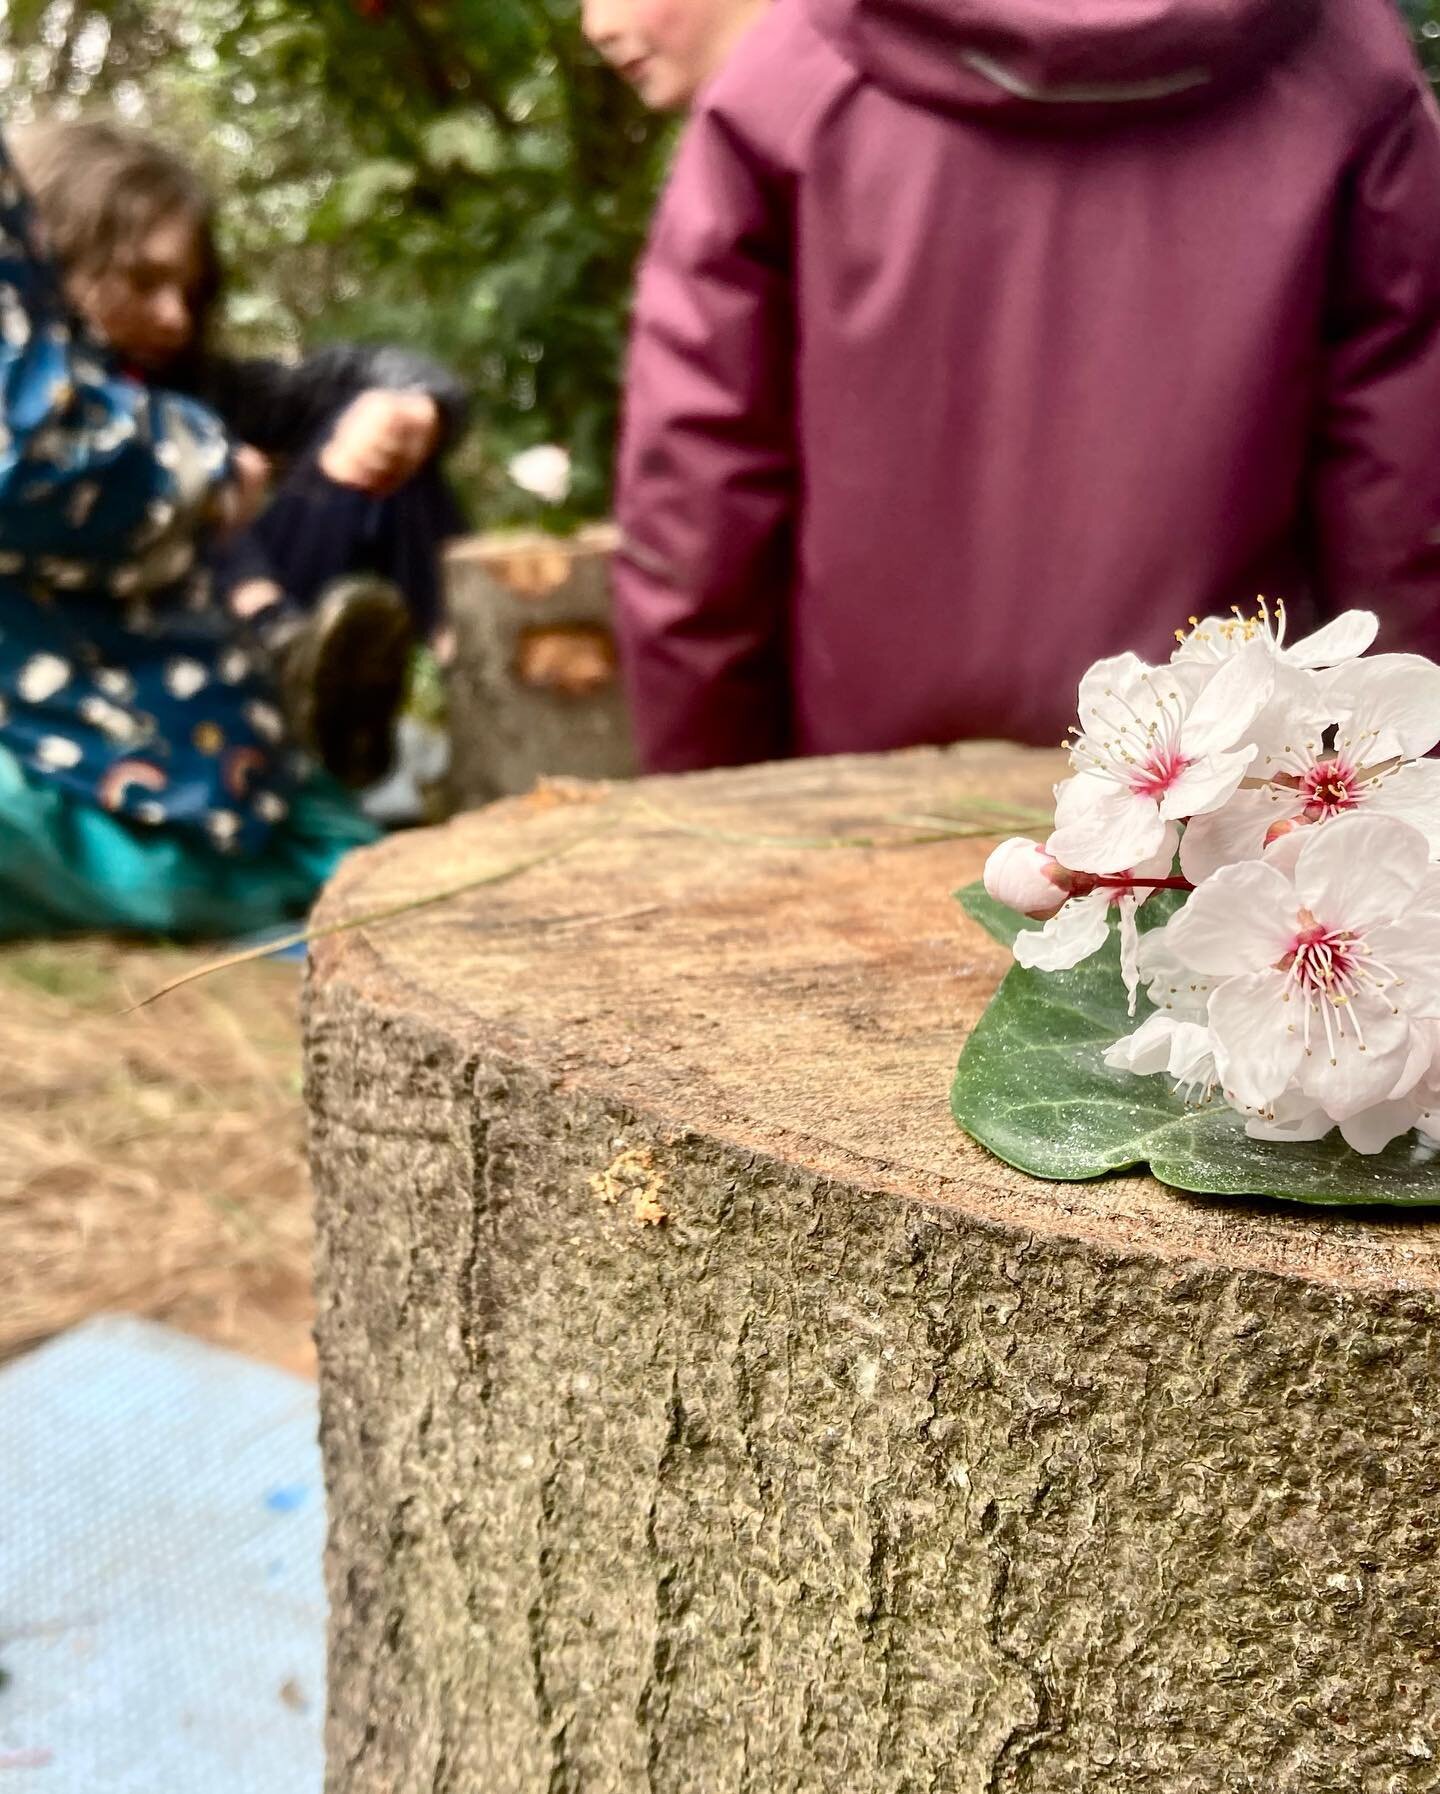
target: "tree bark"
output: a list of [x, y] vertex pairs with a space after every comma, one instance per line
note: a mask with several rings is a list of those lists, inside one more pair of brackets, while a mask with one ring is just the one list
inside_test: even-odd
[[477, 537], [455, 547], [447, 558], [447, 607], [456, 632], [456, 655], [447, 679], [453, 745], [452, 796], [460, 808], [528, 790], [540, 776], [624, 778], [635, 770], [628, 715], [620, 684], [611, 624], [609, 570], [615, 531], [594, 525], [570, 539], [523, 532]]
[[[1436, 1545], [1440, 1410], [1435, 1402], [1440, 1223], [1182, 1196], [1141, 1177], [1056, 1187], [1012, 1173], [956, 1131], [946, 1097], [955, 1058], [1007, 959], [949, 900], [981, 868], [984, 841], [902, 847], [898, 816], [1047, 799], [1055, 758], [987, 745], [539, 793], [360, 855], [330, 889], [322, 923], [565, 851], [468, 897], [318, 943], [308, 993], [308, 1095], [318, 1204], [322, 1426], [331, 1506], [329, 1794], [1393, 1794], [1440, 1787]], [[886, 845], [812, 846], [859, 833]]]

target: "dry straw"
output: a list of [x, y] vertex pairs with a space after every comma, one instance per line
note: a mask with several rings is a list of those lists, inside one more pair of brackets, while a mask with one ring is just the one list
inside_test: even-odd
[[203, 1337], [303, 1371], [310, 1369], [309, 1197], [304, 1162], [295, 968], [255, 966], [217, 986], [183, 992], [160, 1009], [127, 1018], [116, 1013], [122, 1001], [201, 957], [195, 953], [127, 950], [111, 944], [86, 942], [7, 950], [0, 958], [0, 1357], [11, 1355], [99, 1311], [126, 1310], [171, 1322]]

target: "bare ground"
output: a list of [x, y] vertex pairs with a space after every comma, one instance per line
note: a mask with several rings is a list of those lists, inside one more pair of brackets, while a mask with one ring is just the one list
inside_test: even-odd
[[100, 1312], [121, 1310], [160, 1319], [210, 1341], [312, 1375], [309, 1191], [304, 1162], [298, 1024], [299, 966], [265, 963], [229, 970], [128, 1015], [126, 1006], [207, 959], [206, 953], [85, 941], [0, 950], [0, 1360]]

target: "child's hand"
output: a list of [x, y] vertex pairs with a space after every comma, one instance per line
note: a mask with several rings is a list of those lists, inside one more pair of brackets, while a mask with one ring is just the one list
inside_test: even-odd
[[438, 403], [427, 394], [376, 389], [361, 393], [339, 417], [332, 436], [319, 455], [320, 470], [337, 483], [353, 486], [379, 497], [388, 496], [415, 475], [435, 451], [440, 439], [442, 420]]
[[263, 505], [269, 488], [271, 465], [266, 456], [248, 444], [238, 444], [233, 452], [231, 479], [217, 491], [211, 510], [211, 524], [223, 536], [243, 528], [255, 519]]

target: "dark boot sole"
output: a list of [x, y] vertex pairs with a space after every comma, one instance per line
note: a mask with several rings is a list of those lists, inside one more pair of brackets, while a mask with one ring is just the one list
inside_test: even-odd
[[356, 579], [337, 583], [324, 593], [302, 641], [297, 641], [285, 667], [288, 707], [301, 737], [337, 781], [360, 790], [383, 779], [393, 760], [395, 723], [405, 694], [414, 629], [398, 591], [383, 582]]

